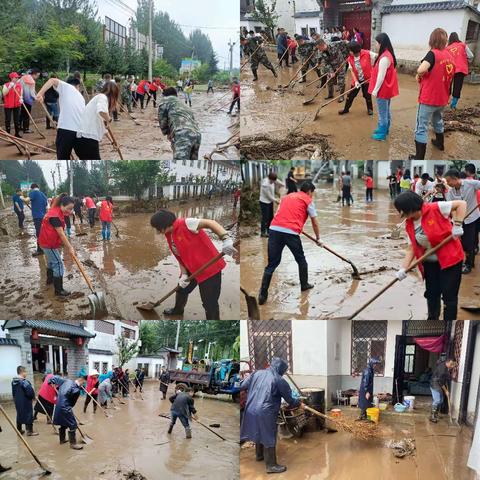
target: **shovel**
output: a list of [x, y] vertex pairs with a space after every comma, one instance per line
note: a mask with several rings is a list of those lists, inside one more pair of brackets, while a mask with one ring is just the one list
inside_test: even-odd
[[[250, 59], [253, 56], [262, 45], [260, 42], [257, 47], [255, 49], [250, 55]], [[248, 60], [242, 64], [240, 69], [240, 73], [246, 65], [250, 63], [250, 61]]]
[[295, 81], [292, 86], [292, 83], [297, 76], [305, 65], [309, 64], [308, 63], [315, 53], [315, 48], [307, 59], [299, 68], [291, 78], [288, 84], [282, 86], [282, 88], [287, 88], [291, 86], [293, 87], [297, 82]]
[[[134, 389], [139, 388], [141, 388], [140, 382], [138, 382], [138, 378], [136, 376], [137, 381], [139, 384], [139, 386], [137, 387], [133, 384], [134, 383], [130, 381], [132, 380], [129, 380], [130, 382], [134, 388]], [[139, 390], [139, 393], [142, 400], [144, 400], [144, 398], [142, 394], [141, 390]], [[136, 393], [136, 390], [133, 391]]]
[[[46, 139], [46, 137], [40, 130], [38, 126], [32, 116], [30, 112], [27, 108], [25, 104], [22, 100], [22, 102], [21, 104], [35, 128], [40, 136], [44, 139]], [[14, 87], [13, 89], [20, 101], [21, 99], [21, 97], [17, 90]]]
[[73, 259], [79, 269], [92, 293], [88, 297], [90, 307], [90, 311], [94, 320], [99, 314], [99, 316], [107, 314], [107, 309], [103, 292], [99, 291], [95, 292], [91, 281], [83, 267], [74, 253], [71, 253]]
[[260, 320], [260, 312], [257, 300], [254, 296], [249, 294], [244, 288], [240, 286], [240, 291], [244, 294], [247, 305], [248, 315], [249, 320]]
[[332, 77], [327, 80], [327, 81], [318, 91], [312, 98], [303, 102], [303, 105], [307, 105], [312, 103], [315, 99], [322, 91], [328, 84], [328, 83], [334, 79], [339, 72], [344, 66], [346, 62], [342, 62], [342, 63], [337, 69], [334, 73]]
[[400, 234], [403, 227], [407, 219], [406, 217], [402, 222], [395, 226], [391, 232], [390, 237], [391, 239], [395, 239], [395, 240], [400, 238]]
[[323, 244], [318, 243], [315, 238], [308, 234], [304, 231], [302, 231], [302, 235], [303, 234], [308, 238], [313, 241], [319, 246], [323, 248], [347, 263], [349, 263], [353, 270], [352, 275], [353, 279], [360, 280], [361, 278], [358, 271], [357, 267], [354, 265], [352, 261], [342, 256], [333, 250], [329, 247], [322, 243]]
[[451, 408], [450, 393], [447, 387], [448, 386], [443, 386], [442, 388], [444, 392], [447, 399], [448, 407], [449, 420], [450, 426], [452, 426], [459, 427], [458, 422], [452, 418]]
[[49, 471], [46, 467], [45, 468], [38, 458], [33, 452], [31, 448], [20, 432], [18, 430], [14, 424], [1, 405], [0, 406], [0, 410], [1, 412], [5, 417], [8, 422], [17, 434], [20, 439], [24, 444], [36, 462], [39, 466], [44, 472], [44, 475], [49, 475], [53, 472]]
[[118, 152], [120, 159], [120, 160], [124, 160], [123, 155], [120, 148], [112, 131], [109, 125], [107, 125], [106, 128], [108, 132], [110, 141], [111, 141], [112, 145], [117, 152]]
[[112, 418], [106, 411], [104, 407], [102, 407], [98, 401], [82, 386], [81, 387], [82, 389], [91, 399], [103, 412], [107, 418]]
[[114, 227], [116, 231], [115, 236], [118, 238], [120, 238], [119, 230], [113, 221], [111, 222]]
[[227, 439], [225, 438], [213, 430], [209, 427], [193, 417], [191, 418], [197, 423], [202, 426], [209, 431], [218, 437], [222, 440], [224, 441]]
[[[77, 427], [80, 434], [82, 438], [82, 442], [88, 445], [89, 443], [90, 445], [93, 441], [93, 439], [85, 433], [84, 434], [80, 428], [80, 423], [77, 417], [73, 414], [74, 416], [77, 423]], [[71, 412], [73, 413], [73, 411]]]
[[57, 431], [52, 419], [47, 412], [47, 411], [44, 406], [39, 397], [37, 397], [37, 402], [39, 403], [43, 410], [47, 418], [50, 422], [54, 431], [54, 434], [58, 435], [58, 431]]

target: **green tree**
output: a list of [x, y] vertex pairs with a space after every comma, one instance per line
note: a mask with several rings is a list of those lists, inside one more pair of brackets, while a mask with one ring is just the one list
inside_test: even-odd
[[203, 64], [199, 67], [195, 68], [192, 72], [191, 76], [192, 78], [200, 83], [206, 83], [211, 77], [209, 64]]
[[165, 83], [166, 78], [173, 84], [178, 76], [178, 72], [173, 66], [163, 59], [159, 59], [154, 63], [153, 68], [153, 76], [161, 76]]
[[257, 0], [254, 4], [254, 10], [251, 14], [252, 19], [262, 23], [266, 26], [271, 39], [275, 39], [275, 30], [279, 16], [276, 12], [276, 8], [277, 0], [271, 0], [269, 5], [263, 0]]
[[212, 50], [208, 61], [209, 69], [209, 73], [212, 77], [219, 73], [218, 65], [218, 61], [216, 53]]
[[196, 59], [198, 59], [203, 63], [208, 63], [211, 59], [212, 53], [214, 53], [212, 45], [210, 40], [208, 36], [202, 33], [201, 29], [196, 29], [190, 33], [189, 38]]
[[125, 160], [121, 161], [112, 162], [111, 169], [111, 173], [116, 186], [131, 195], [135, 195], [136, 199], [140, 199], [146, 188], [155, 184], [157, 177], [164, 168], [161, 161], [149, 161]]
[[109, 39], [105, 44], [106, 54], [106, 58], [105, 62], [103, 66], [103, 73], [109, 73], [115, 75], [122, 74], [126, 72], [126, 67], [125, 62], [124, 51], [122, 47], [113, 39]]
[[36, 161], [30, 160], [25, 160], [23, 164], [25, 171], [25, 175], [27, 177], [23, 180], [34, 183], [37, 183], [42, 191], [47, 192], [49, 191], [49, 189], [43, 173], [43, 171]]
[[136, 341], [132, 341], [124, 337], [125, 336], [121, 336], [116, 339], [116, 343], [118, 348], [119, 366], [122, 367], [138, 354], [139, 350], [138, 339]]

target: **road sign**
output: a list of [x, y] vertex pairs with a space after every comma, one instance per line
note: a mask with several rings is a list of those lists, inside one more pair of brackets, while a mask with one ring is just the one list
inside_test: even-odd
[[31, 182], [20, 182], [20, 189], [25, 190], [29, 190], [30, 188]]

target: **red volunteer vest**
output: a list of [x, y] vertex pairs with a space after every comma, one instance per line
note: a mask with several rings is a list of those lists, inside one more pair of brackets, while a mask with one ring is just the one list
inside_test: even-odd
[[141, 94], [143, 95], [148, 88], [149, 90], [149, 85], [147, 81], [142, 80], [139, 84], [137, 88], [137, 93]]
[[[173, 231], [165, 234], [169, 247], [181, 265], [185, 267], [192, 274], [214, 257], [220, 253], [218, 251], [204, 230], [200, 229], [197, 233], [191, 232], [187, 227], [184, 218], [177, 218], [173, 225]], [[213, 276], [225, 268], [226, 264], [223, 258], [221, 258], [196, 277], [198, 285]], [[172, 240], [176, 247], [177, 253], [175, 255], [172, 245]]]
[[91, 197], [85, 197], [85, 205], [87, 209], [96, 208], [95, 202], [93, 201]]
[[462, 73], [465, 75], [467, 75], [469, 71], [468, 65], [468, 61], [466, 51], [466, 45], [462, 42], [456, 42], [451, 44], [446, 47], [453, 59], [455, 64], [455, 73]]
[[[422, 209], [421, 226], [432, 247], [434, 247], [451, 234], [452, 230], [452, 225], [450, 219], [444, 217], [441, 213], [437, 202], [433, 203], [424, 203]], [[436, 252], [441, 269], [445, 269], [454, 265], [464, 260], [464, 253], [460, 240], [456, 239], [449, 242], [442, 247]], [[410, 239], [416, 259], [420, 258], [427, 250], [416, 243], [413, 219], [408, 219], [406, 223], [406, 231]], [[419, 263], [419, 268], [423, 277], [423, 265]]]
[[53, 404], [57, 404], [57, 395], [55, 390], [52, 386], [48, 384], [48, 380], [53, 377], [53, 374], [48, 374], [45, 379], [38, 393], [42, 398], [48, 401]]
[[101, 203], [99, 215], [100, 220], [106, 222], [112, 222], [113, 212], [113, 204], [105, 200], [104, 199]]
[[[364, 76], [364, 80], [370, 80], [372, 70], [370, 52], [367, 50], [363, 50], [363, 48], [360, 52], [360, 64], [363, 71]], [[359, 75], [357, 69], [355, 65], [355, 58], [351, 53], [348, 58], [348, 63], [349, 63], [356, 78], [359, 80], [358, 75]], [[351, 86], [353, 87], [355, 83], [352, 78]]]
[[450, 96], [450, 89], [455, 71], [455, 64], [447, 48], [443, 50], [431, 49], [435, 57], [435, 63], [431, 71], [424, 74], [420, 82], [419, 103], [434, 106], [444, 106], [448, 104]]
[[233, 84], [232, 89], [234, 96], [240, 96], [240, 83], [236, 84]]
[[60, 220], [62, 228], [65, 229], [65, 220], [64, 213], [62, 212], [60, 207], [52, 207], [47, 213], [42, 220], [42, 224], [39, 239], [39, 243], [40, 247], [44, 248], [53, 249], [58, 249], [62, 244], [61, 239], [54, 227], [50, 224], [49, 219], [52, 218], [57, 218]]
[[94, 386], [98, 381], [98, 377], [87, 376], [87, 381], [86, 390], [92, 395], [97, 395], [98, 393], [98, 388], [94, 389], [92, 393], [92, 390]]
[[[18, 95], [22, 96], [22, 86], [20, 83], [16, 83], [18, 84], [15, 84], [14, 88], [10, 89], [8, 93], [3, 97], [4, 99], [4, 108], [17, 108], [21, 106], [19, 97]], [[8, 82], [4, 85], [6, 86], [11, 82]], [[15, 93], [15, 89], [16, 91], [18, 93]]]
[[306, 193], [301, 191], [299, 192], [295, 192], [287, 195], [282, 199], [279, 207], [271, 223], [271, 226], [276, 226], [289, 229], [299, 234], [302, 232], [305, 223], [308, 217], [308, 213], [307, 210], [309, 205], [312, 201], [312, 198]]
[[378, 75], [380, 59], [383, 57], [388, 57], [390, 61], [390, 65], [387, 70], [383, 83], [378, 93], [377, 97], [384, 99], [391, 99], [399, 94], [398, 82], [397, 73], [394, 64], [393, 57], [390, 52], [387, 50], [382, 53], [382, 54], [372, 69], [371, 76], [369, 84], [369, 93], [372, 93], [375, 87]]

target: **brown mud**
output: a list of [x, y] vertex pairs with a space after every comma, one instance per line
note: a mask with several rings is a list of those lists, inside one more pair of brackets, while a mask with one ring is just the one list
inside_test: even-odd
[[[80, 397], [74, 410], [76, 415], [85, 425], [81, 427], [83, 432], [93, 438], [93, 442], [79, 451], [72, 451], [67, 444], [61, 445], [42, 414], [33, 429], [39, 432], [39, 436], [26, 438], [34, 452], [53, 474], [47, 477], [41, 477], [41, 471], [4, 418], [0, 421], [3, 429], [0, 435], [2, 445], [0, 461], [3, 466], [11, 466], [12, 470], [0, 476], [1, 479], [16, 480], [47, 478], [53, 480], [84, 480], [88, 479], [105, 480], [150, 480], [191, 478], [208, 479], [238, 479], [238, 457], [239, 419], [238, 406], [225, 396], [208, 396], [196, 395], [195, 404], [200, 421], [207, 424], [215, 422], [222, 425], [216, 430], [228, 440], [223, 441], [196, 423], [192, 424], [192, 439], [186, 439], [183, 427], [178, 421], [171, 435], [167, 434], [169, 421], [157, 415], [161, 413], [168, 414], [170, 410], [168, 396], [173, 394], [173, 385], [169, 387], [166, 400], [161, 400], [157, 381], [145, 383], [143, 401], [132, 391], [129, 399], [123, 399], [126, 404], [120, 406], [120, 410], [110, 409], [113, 418], [108, 419], [98, 411], [94, 415], [91, 403], [85, 415], [83, 411], [84, 397]], [[15, 418], [15, 407], [10, 403], [5, 408], [11, 418]]]
[[[139, 312], [134, 302], [143, 303], [156, 300], [175, 287], [179, 273], [177, 260], [170, 252], [164, 236], [156, 233], [150, 225], [151, 213], [125, 214], [113, 220], [119, 231], [119, 239], [115, 234], [115, 229], [112, 225], [110, 242], [103, 242], [101, 238], [101, 225], [97, 222], [93, 230], [84, 223], [82, 227], [87, 236], [75, 236], [77, 225], [72, 228], [72, 244], [93, 282], [95, 289], [104, 292], [108, 310], [108, 319], [163, 319], [163, 309], [173, 307], [174, 295], [152, 312]], [[64, 287], [75, 294], [61, 301], [54, 296], [52, 286], [46, 286], [46, 262], [43, 256], [34, 259], [31, 255], [35, 247], [35, 232], [28, 212], [26, 227], [28, 236], [0, 236], [0, 263], [3, 267], [0, 273], [0, 319], [23, 319], [27, 318], [46, 319], [56, 318], [65, 319], [80, 319], [91, 318], [87, 297], [91, 293], [68, 254], [64, 254], [65, 272]], [[233, 209], [229, 196], [218, 199], [195, 201], [171, 207], [178, 215], [213, 219], [226, 226], [237, 220], [237, 211]], [[221, 319], [239, 319], [239, 267], [231, 257], [226, 256], [227, 267], [223, 271], [220, 304]], [[205, 315], [198, 288], [191, 293], [183, 318], [203, 319]], [[221, 242], [213, 237], [214, 242], [219, 249]], [[232, 236], [236, 234], [236, 229], [231, 229]]]
[[[167, 160], [172, 158], [172, 152], [170, 143], [160, 130], [158, 120], [158, 108], [153, 108], [152, 100], [142, 113], [139, 108], [133, 108], [133, 116], [140, 125], [136, 125], [127, 114], [119, 111], [120, 121], [110, 123], [111, 128], [125, 159], [158, 159]], [[192, 107], [196, 119], [200, 127], [202, 137], [199, 158], [210, 153], [216, 148], [216, 144], [224, 142], [233, 134], [229, 127], [237, 121], [237, 116], [227, 116], [228, 107], [222, 107], [231, 97], [230, 93], [221, 100], [219, 99], [227, 92], [218, 90], [214, 95], [202, 93], [193, 93], [192, 102]], [[55, 149], [55, 130], [46, 130], [45, 120], [40, 107], [34, 106], [34, 118], [41, 132], [47, 137], [46, 141], [31, 127], [34, 133], [25, 135], [25, 139]], [[100, 154], [102, 159], [111, 160], [119, 159], [119, 155], [105, 135], [100, 145]], [[15, 146], [0, 140], [0, 159], [23, 159]], [[228, 159], [239, 159], [238, 149], [232, 147], [227, 150]], [[44, 152], [38, 155], [32, 155], [32, 158], [55, 159], [55, 153]], [[35, 150], [32, 146], [31, 153]], [[213, 159], [219, 159], [215, 155]]]
[[[305, 88], [299, 83], [292, 89], [283, 89], [280, 85], [286, 85], [299, 67], [296, 63], [294, 67], [277, 69], [278, 78], [274, 78], [271, 72], [260, 66], [258, 71], [259, 81], [252, 82], [253, 77], [249, 65], [242, 71], [242, 108], [241, 123], [242, 157], [244, 137], [248, 140], [247, 148], [252, 142], [251, 138], [257, 135], [273, 139], [284, 138], [289, 130], [302, 122], [299, 132], [306, 137], [317, 136], [319, 142], [326, 136], [331, 150], [343, 159], [404, 159], [414, 152], [414, 133], [416, 121], [418, 85], [413, 76], [399, 73], [400, 96], [392, 98], [392, 128], [387, 140], [383, 142], [374, 141], [370, 138], [377, 125], [377, 109], [374, 102], [374, 116], [367, 116], [364, 98], [359, 94], [355, 100], [349, 114], [340, 117], [337, 112], [345, 105], [334, 102], [322, 109], [317, 120], [313, 120], [317, 110], [325, 101], [326, 92], [322, 91], [311, 105], [302, 105], [303, 101], [311, 98], [318, 92], [317, 83]], [[446, 107], [446, 124], [445, 151], [440, 151], [428, 145], [426, 159], [451, 159], [480, 158], [480, 112], [477, 107], [470, 111], [469, 106], [477, 104], [480, 90], [480, 85], [465, 84], [462, 91], [462, 96], [456, 111], [452, 113]], [[308, 159], [312, 156], [309, 148], [290, 157], [283, 155], [280, 150], [278, 159]], [[317, 76], [314, 71], [308, 74], [307, 82], [313, 81]], [[266, 156], [258, 156], [254, 159], [273, 159]], [[349, 75], [347, 75], [346, 90], [350, 85]], [[262, 155], [261, 150], [255, 150], [254, 155]], [[274, 56], [270, 53], [270, 59], [275, 62]], [[432, 128], [428, 134], [432, 137], [433, 133]]]
[[[349, 208], [336, 202], [337, 188], [327, 183], [318, 184], [315, 197], [322, 242], [355, 264], [360, 273], [361, 280], [352, 279], [352, 267], [302, 235], [302, 243], [309, 267], [309, 280], [315, 287], [307, 292], [300, 292], [297, 264], [288, 249], [284, 250], [281, 264], [275, 272], [270, 286], [268, 301], [260, 309], [262, 319], [324, 319], [347, 318], [393, 279], [402, 262], [407, 243], [404, 229], [398, 240], [390, 239], [390, 232], [401, 220], [390, 199], [386, 190], [374, 190], [374, 203], [365, 205], [363, 182], [357, 181], [354, 185], [353, 195], [355, 203]], [[357, 319], [384, 320], [427, 319], [427, 311], [423, 281], [417, 270], [404, 280], [394, 285], [356, 317]], [[259, 236], [259, 226], [247, 227], [241, 226], [241, 285], [250, 293], [256, 296], [260, 287], [263, 270], [267, 263], [267, 248], [268, 240]], [[478, 262], [471, 274], [462, 276], [458, 305], [480, 305], [480, 267]], [[469, 311], [458, 308], [458, 319], [480, 319], [479, 311]], [[241, 305], [241, 318], [247, 318], [247, 307], [242, 298]], [[313, 232], [308, 219], [304, 229], [309, 233]]]
[[[468, 480], [475, 480], [475, 473], [466, 466], [470, 447], [472, 431], [468, 428], [458, 429], [448, 427], [448, 419], [445, 415], [435, 426], [428, 421], [428, 411], [426, 409], [413, 414], [396, 414], [392, 412], [382, 412], [379, 426], [383, 437], [376, 440], [366, 441], [356, 439], [347, 433], [306, 432], [302, 438], [285, 439], [281, 437], [277, 444], [277, 459], [279, 463], [287, 466], [288, 470], [284, 473], [275, 476], [280, 480], [296, 478], [304, 480], [338, 480], [351, 479], [359, 477], [398, 480], [409, 479], [438, 480], [449, 480], [453, 478]], [[254, 450], [251, 446], [245, 446], [241, 449], [240, 458], [241, 478], [247, 480], [260, 480], [270, 478], [265, 472], [265, 462], [256, 462]], [[391, 439], [400, 440], [405, 438], [414, 438], [416, 447], [415, 455], [409, 455], [402, 459], [396, 458], [388, 444]], [[343, 414], [353, 418], [359, 412], [353, 409], [343, 409]]]

